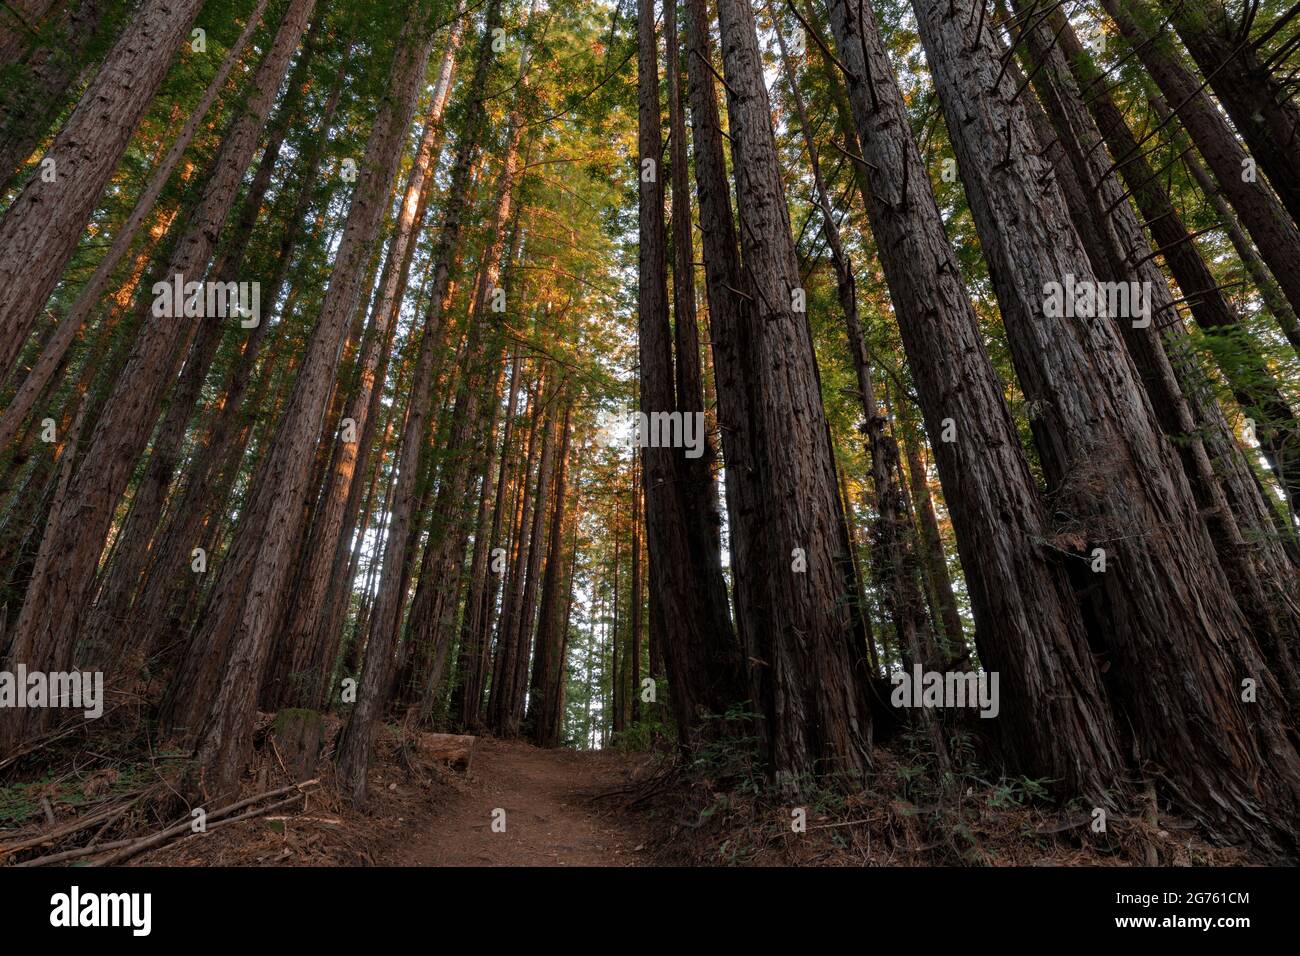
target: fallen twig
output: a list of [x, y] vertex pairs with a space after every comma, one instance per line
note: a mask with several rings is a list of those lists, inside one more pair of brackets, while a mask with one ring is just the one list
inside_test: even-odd
[[[180, 843], [202, 836], [222, 827], [259, 816], [288, 805], [305, 796], [305, 793], [300, 793], [264, 807], [256, 808], [247, 811], [237, 816], [223, 819], [216, 823], [209, 825], [203, 833], [193, 833], [181, 840]], [[296, 819], [295, 817], [280, 816], [269, 818], [281, 820]]]
[[836, 828], [841, 827], [863, 825], [881, 820], [884, 817], [873, 817], [864, 819], [822, 824], [818, 824], [808, 827], [808, 829]]
[[93, 844], [88, 846], [46, 855], [15, 864], [16, 867], [34, 867], [52, 864], [93, 854], [108, 851], [120, 847], [129, 845], [134, 842], [134, 838], [129, 838], [98, 845]]
[[[192, 825], [192, 820], [185, 820], [159, 832], [143, 838], [110, 853], [105, 857], [91, 861], [90, 866], [107, 866], [121, 862], [149, 849], [159, 846], [190, 829]], [[305, 788], [319, 784], [319, 777], [252, 796], [208, 814], [207, 820], [223, 818], [235, 811], [264, 799], [281, 795], [291, 790], [300, 791], [288, 800], [262, 808], [255, 812], [263, 813], [288, 803], [297, 798]], [[218, 825], [208, 824], [206, 831], [214, 830]], [[246, 815], [223, 822], [232, 822], [236, 819], [243, 819]]]
[[55, 829], [38, 834], [18, 842], [0, 846], [0, 860], [18, 851], [52, 844], [63, 838], [101, 822], [108, 822], [124, 814], [151, 791], [146, 788], [124, 803], [114, 805], [71, 821]]
[[292, 820], [298, 822], [312, 822], [335, 826], [343, 824], [343, 820], [336, 818], [320, 817], [296, 815], [280, 815], [266, 818], [271, 821], [285, 821]]

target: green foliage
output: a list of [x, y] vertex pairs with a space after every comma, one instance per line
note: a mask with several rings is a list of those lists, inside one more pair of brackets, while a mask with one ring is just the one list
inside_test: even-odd
[[48, 776], [32, 781], [14, 783], [0, 788], [0, 827], [21, 826], [32, 818], [43, 815], [43, 797], [53, 806], [78, 808], [102, 802], [119, 795], [135, 791], [155, 779], [155, 774], [147, 764], [127, 767], [114, 773], [103, 788], [91, 793], [83, 784], [83, 780], [70, 775]]
[[1001, 779], [987, 798], [988, 805], [994, 809], [1028, 805], [1029, 803], [1052, 800], [1049, 786], [1052, 781], [1048, 779], [1035, 779], [1023, 776]]
[[765, 785], [765, 768], [761, 760], [761, 740], [753, 732], [755, 717], [746, 703], [733, 706], [724, 714], [708, 716], [693, 737], [688, 770], [692, 775], [710, 782], [710, 786], [735, 789], [747, 793], [758, 793]]

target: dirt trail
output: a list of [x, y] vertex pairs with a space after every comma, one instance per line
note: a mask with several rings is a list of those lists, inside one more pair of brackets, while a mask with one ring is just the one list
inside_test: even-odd
[[[439, 866], [646, 866], [645, 836], [638, 817], [612, 811], [617, 799], [591, 799], [629, 785], [634, 762], [622, 754], [597, 751], [542, 750], [521, 742], [481, 739], [468, 774], [456, 778], [406, 842], [375, 860], [381, 864]], [[493, 812], [497, 807], [505, 810], [505, 832], [493, 831]]]

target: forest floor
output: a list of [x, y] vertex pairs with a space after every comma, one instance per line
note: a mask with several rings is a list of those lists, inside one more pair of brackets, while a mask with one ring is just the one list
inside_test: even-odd
[[[522, 741], [479, 737], [468, 770], [450, 769], [429, 756], [425, 734], [407, 735], [405, 747], [395, 728], [387, 727], [380, 737], [378, 758], [370, 772], [369, 796], [364, 810], [352, 808], [334, 790], [330, 765], [321, 764], [322, 785], [308, 793], [301, 805], [213, 830], [201, 837], [191, 835], [133, 858], [132, 865], [237, 866], [633, 866], [649, 864], [650, 822], [647, 813], [624, 813], [626, 797], [663, 761], [660, 756], [612, 751], [542, 750]], [[260, 767], [245, 784], [246, 796], [286, 784], [277, 759], [264, 748]]]
[[400, 865], [467, 866], [643, 866], [648, 835], [645, 819], [602, 806], [606, 798], [628, 787], [640, 764], [636, 758], [611, 751], [541, 750], [521, 741], [482, 739], [466, 777], [452, 780], [425, 820], [415, 821], [407, 841], [385, 853], [376, 862]]
[[[766, 788], [734, 753], [681, 766], [667, 753], [631, 753], [618, 750], [542, 750], [522, 741], [478, 738], [467, 768], [451, 769], [434, 736], [387, 725], [380, 736], [365, 808], [353, 808], [336, 789], [330, 761], [322, 761], [306, 794], [292, 794], [294, 777], [269, 732], [275, 715], [263, 713], [261, 742], [238, 805], [206, 810], [214, 822], [203, 834], [190, 832], [190, 805], [179, 799], [180, 763], [161, 749], [145, 764], [97, 752], [106, 762], [97, 767], [74, 741], [23, 775], [29, 782], [0, 785], [0, 864], [112, 862], [113, 847], [167, 836], [140, 848], [125, 863], [138, 866], [652, 866], [656, 865], [827, 866], [1049, 866], [1242, 864], [1250, 858], [1239, 850], [1208, 846], [1186, 824], [1162, 813], [1159, 826], [1134, 817], [1115, 817], [1105, 835], [1090, 834], [1088, 814], [1028, 798], [1011, 780], [990, 784], [971, 776], [960, 791], [939, 795], [917, 774], [916, 755], [900, 747], [878, 747], [872, 779], [852, 794], [809, 792], [793, 810], [790, 798]], [[338, 733], [339, 719], [327, 716], [327, 739]], [[791, 826], [802, 810], [804, 828]]]

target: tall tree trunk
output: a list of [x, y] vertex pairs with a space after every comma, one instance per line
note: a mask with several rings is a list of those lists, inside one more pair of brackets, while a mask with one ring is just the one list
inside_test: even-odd
[[547, 415], [547, 369], [541, 367], [530, 404], [530, 425], [517, 488], [517, 522], [512, 547], [513, 555], [498, 627], [497, 648], [494, 658], [492, 680], [488, 704], [488, 724], [496, 734], [507, 736], [513, 701], [519, 642], [527, 639], [530, 631], [521, 625], [533, 526], [533, 508], [537, 500], [537, 494], [529, 494], [529, 480], [533, 473], [533, 462], [537, 461], [537, 482], [540, 487], [542, 471], [541, 466], [546, 454], [549, 422]]
[[406, 588], [400, 587], [407, 551], [404, 546], [411, 528], [428, 414], [432, 400], [433, 365], [443, 327], [443, 316], [471, 177], [484, 132], [485, 118], [482, 103], [492, 62], [492, 31], [500, 24], [500, 0], [489, 0], [484, 28], [477, 50], [475, 70], [466, 93], [467, 122], [458, 139], [440, 233], [433, 252], [428, 311], [423, 324], [423, 336], [417, 360], [400, 448], [401, 461], [375, 606], [371, 613], [370, 632], [357, 702], [341, 735], [338, 751], [339, 776], [349, 797], [356, 802], [364, 800], [367, 788], [367, 772], [373, 752], [374, 735], [391, 681], [392, 667]]
[[[354, 578], [341, 572], [349, 561], [348, 548], [355, 526], [358, 487], [354, 482], [346, 508], [346, 516], [335, 557], [334, 570], [330, 576], [329, 595], [309, 644], [313, 656], [306, 670], [316, 675], [317, 697], [311, 706], [317, 709], [323, 706], [327, 680], [336, 658], [344, 619], [344, 606]], [[455, 58], [463, 33], [463, 22], [458, 21], [444, 53], [433, 95], [431, 114], [441, 118], [450, 95]], [[414, 218], [416, 231], [422, 229], [435, 177], [426, 174]], [[416, 246], [416, 242], [407, 242], [401, 268], [404, 274], [403, 285], [409, 282], [409, 273]], [[445, 125], [439, 121], [432, 151], [434, 158], [440, 155], [445, 134]], [[375, 419], [382, 395], [382, 388], [372, 389], [370, 419]], [[364, 443], [356, 466], [359, 473], [367, 467], [371, 444]], [[376, 376], [381, 383], [387, 372], [387, 359]], [[402, 296], [394, 296], [393, 310], [400, 310]], [[390, 337], [397, 324], [395, 317], [390, 320]], [[389, 411], [387, 427], [391, 428], [393, 412]], [[381, 283], [381, 288], [387, 288], [386, 281]]]
[[[244, 402], [260, 356], [270, 334], [271, 324], [267, 316], [249, 335], [226, 383], [224, 400], [211, 423], [190, 468], [166, 526], [157, 536], [162, 546], [153, 553], [126, 632], [138, 636], [125, 644], [119, 659], [131, 660], [133, 649], [146, 646], [169, 629], [179, 597], [194, 585], [188, 569], [192, 548], [217, 507], [224, 502], [235, 479], [241, 457], [252, 433]], [[275, 264], [266, 302], [278, 302], [288, 277], [294, 252], [301, 238], [313, 239], [320, 234], [324, 220], [319, 214], [311, 231], [304, 237], [300, 225], [310, 204], [324, 153], [325, 140], [338, 106], [349, 58], [345, 53], [334, 77], [311, 148], [303, 158], [296, 179], [300, 184], [284, 215], [274, 253]], [[266, 392], [273, 360], [267, 358], [255, 391]], [[299, 290], [292, 289], [281, 312], [292, 316]], [[260, 408], [260, 401], [250, 395], [249, 408]]]
[[[896, 479], [899, 456], [896, 440], [885, 432], [885, 418], [878, 406], [858, 310], [855, 274], [843, 246], [821, 169], [806, 110], [782, 32], [770, 1], [766, 5], [775, 26], [783, 70], [809, 161], [822, 228], [836, 276], [837, 292], [856, 375], [870, 460], [877, 519], [873, 556], [898, 641], [913, 661], [933, 670], [945, 662], [935, 659], [936, 644], [922, 597], [920, 569], [914, 554], [901, 485]], [[946, 771], [951, 764], [936, 713], [925, 708], [922, 717], [941, 767]]]
[[[683, 414], [701, 415], [705, 412], [695, 289], [695, 262], [686, 135], [681, 88], [681, 69], [676, 14], [677, 0], [662, 0], [665, 37], [667, 103], [669, 116], [671, 181], [672, 301], [675, 365], [675, 387], [677, 407]], [[684, 461], [685, 478], [689, 482], [686, 500], [693, 522], [703, 522], [703, 529], [710, 544], [709, 561], [721, 566], [720, 542], [721, 516], [712, 470], [715, 454], [707, 429], [703, 438], [704, 454]]]
[[865, 595], [862, 590], [862, 575], [860, 558], [861, 548], [858, 538], [852, 504], [848, 489], [845, 469], [841, 466], [837, 469], [839, 485], [838, 489], [841, 509], [845, 516], [850, 552], [853, 562], [855, 588], [858, 598], [859, 612], [864, 625], [868, 658], [873, 679], [881, 676], [880, 663]]
[[331, 571], [350, 548], [350, 536], [343, 533], [360, 500], [353, 492], [358, 475], [364, 475], [368, 448], [373, 444], [376, 415], [389, 363], [399, 313], [408, 282], [414, 247], [421, 225], [442, 128], [442, 117], [450, 90], [451, 70], [460, 33], [459, 25], [453, 29], [399, 209], [367, 335], [364, 340], [357, 370], [357, 383], [342, 414], [356, 440], [336, 437], [325, 491], [318, 505], [293, 605], [281, 638], [288, 662], [298, 661], [275, 694], [283, 705], [309, 706], [322, 697], [311, 663], [318, 659], [317, 636], [324, 637], [322, 616], [333, 579]]
[[99, 304], [114, 271], [131, 248], [144, 221], [154, 211], [156, 202], [226, 82], [260, 20], [268, 0], [259, 0], [245, 27], [164, 156], [156, 162], [153, 174], [125, 222], [117, 231], [111, 245], [65, 315], [60, 319], [54, 334], [42, 349], [37, 362], [27, 374], [14, 398], [0, 415], [0, 449], [7, 446], [51, 378], [61, 366], [63, 359], [89, 315]]
[[[569, 552], [571, 557], [566, 588], [565, 607], [560, 625], [562, 633], [559, 647], [556, 677], [552, 693], [554, 704], [554, 723], [549, 731], [557, 747], [564, 742], [564, 731], [568, 677], [566, 658], [572, 626], [572, 615], [578, 559], [578, 534], [582, 516], [580, 496], [575, 496], [572, 510]], [[579, 463], [583, 459], [580, 452]], [[576, 467], [575, 472], [581, 469]]]
[[[398, 40], [383, 99], [369, 139], [326, 295], [306, 350], [291, 399], [255, 483], [258, 490], [220, 571], [222, 579], [238, 575], [248, 582], [230, 642], [226, 666], [198, 750], [201, 786], [214, 793], [225, 794], [236, 788], [251, 742], [254, 712], [273, 627], [278, 618], [293, 555], [289, 549], [298, 538], [302, 520], [301, 504], [311, 468], [311, 448], [324, 417], [347, 319], [356, 313], [362, 294], [363, 265], [380, 226], [430, 56], [434, 35], [431, 15], [421, 11], [408, 19]], [[232, 581], [227, 593], [243, 591]]]
[[[492, 543], [493, 503], [497, 496], [496, 473], [509, 449], [498, 445], [498, 427], [502, 413], [501, 401], [507, 351], [502, 347], [488, 391], [491, 411], [483, 425], [477, 464], [478, 506], [474, 524], [473, 546], [469, 562], [468, 587], [460, 629], [457, 659], [457, 677], [451, 690], [450, 717], [462, 727], [477, 721], [484, 677], [482, 666], [486, 659], [485, 650], [480, 644], [485, 616], [490, 617], [492, 608], [486, 605], [493, 556], [490, 551]], [[519, 345], [517, 341], [509, 354], [511, 363], [510, 387], [518, 388]], [[508, 399], [508, 410], [513, 415], [515, 400], [512, 394]]]
[[[720, 714], [744, 698], [742, 673], [720, 568], [710, 560], [710, 537], [697, 519], [699, 483], [688, 483], [685, 449], [647, 445], [648, 435], [641, 434], [649, 559], [659, 607], [673, 610], [664, 616], [665, 638], [663, 648], [671, 699], [681, 743], [686, 745], [706, 714]], [[664, 218], [663, 148], [658, 76], [658, 55], [653, 0], [638, 0], [639, 204], [638, 329], [640, 368], [640, 410], [648, 423], [656, 415], [691, 414], [677, 409], [667, 291], [667, 241]]]
[[750, 344], [759, 454], [755, 462], [770, 508], [763, 566], [771, 571], [764, 583], [769, 617], [767, 628], [746, 634], [748, 656], [756, 662], [751, 680], [774, 770], [793, 781], [828, 772], [852, 780], [870, 767], [871, 726], [866, 685], [866, 648], [852, 622], [845, 586], [851, 566], [838, 502], [834, 460], [820, 394], [820, 383], [785, 199], [753, 14], [745, 0], [718, 0], [743, 261], [754, 298], [755, 334]]
[[[543, 554], [547, 552], [546, 518], [557, 471], [556, 459], [558, 454], [563, 468], [563, 443], [567, 438], [567, 432], [563, 431], [558, 404], [564, 387], [560, 384], [547, 406], [542, 452], [537, 481], [525, 585], [520, 604], [515, 646], [515, 660], [511, 673], [512, 681], [504, 730], [506, 736], [518, 736], [523, 718], [526, 692], [529, 685], [529, 665], [533, 641]], [[561, 451], [557, 453], [557, 444], [561, 444]]]
[[[1300, 357], [1300, 319], [1282, 286], [1244, 231], [1241, 219], [1226, 197], [1223, 189], [1202, 163], [1199, 157], [1189, 153], [1183, 157], [1184, 165], [1212, 206], [1237, 255], [1254, 283], [1263, 302], [1270, 312], [1295, 352]], [[1158, 117], [1163, 122], [1170, 122], [1172, 113], [1162, 96], [1153, 93], [1151, 101]], [[1279, 215], [1277, 222], [1287, 222], [1284, 215]], [[1300, 249], [1300, 240], [1295, 248]]]
[[145, 0], [45, 155], [54, 180], [46, 183], [44, 175], [32, 178], [0, 219], [0, 286], [6, 290], [0, 305], [0, 381], [7, 377], [35, 321], [73, 253], [104, 188], [125, 151], [137, 123], [158, 90], [203, 0]]
[[[412, 608], [410, 640], [418, 653], [423, 653], [418, 679], [422, 688], [421, 719], [427, 720], [443, 678], [453, 636], [455, 612], [462, 578], [461, 571], [468, 540], [470, 512], [464, 507], [478, 455], [486, 425], [481, 409], [484, 392], [495, 393], [503, 359], [491, 341], [496, 329], [485, 329], [492, 314], [490, 302], [498, 293], [503, 262], [508, 273], [522, 233], [517, 223], [511, 228], [513, 196], [520, 183], [519, 152], [523, 123], [518, 98], [510, 122], [511, 130], [496, 187], [492, 218], [488, 222], [489, 245], [482, 259], [469, 313], [469, 329], [462, 363], [463, 370], [451, 414], [451, 426], [419, 584]], [[508, 284], [499, 290], [509, 308]], [[520, 76], [526, 78], [527, 56], [521, 61]]]
[[461, 726], [475, 731], [480, 726], [491, 651], [492, 614], [496, 604], [497, 582], [504, 577], [504, 562], [498, 571], [496, 557], [506, 505], [506, 490], [520, 378], [520, 349], [517, 343], [513, 351], [505, 422], [494, 490], [490, 475], [491, 457], [483, 473], [482, 508], [488, 507], [488, 498], [492, 497], [490, 530], [484, 526], [484, 513], [480, 512], [474, 559], [477, 565], [479, 538], [483, 539], [489, 564], [481, 569], [481, 577], [473, 577], [462, 633], [467, 672], [461, 684], [462, 689], [458, 713]]
[[[1174, 37], [1158, 25], [1150, 7], [1123, 0], [1100, 0], [1182, 123], [1217, 180], [1219, 188], [1237, 213], [1290, 302], [1293, 311], [1300, 311], [1300, 231], [1266, 181], [1257, 177], [1252, 181], [1243, 176], [1249, 157], [1221, 112], [1192, 72], [1184, 66]], [[1300, 353], [1300, 329], [1289, 335], [1293, 346]]]
[[[127, 363], [86, 446], [85, 455], [53, 509], [13, 645], [14, 662], [22, 661], [35, 670], [61, 670], [71, 664], [74, 643], [115, 507], [146, 444], [187, 336], [184, 318], [145, 318]], [[216, 237], [229, 215], [238, 186], [255, 150], [259, 132], [314, 6], [314, 0], [293, 0], [272, 44], [257, 71], [248, 100], [224, 138], [199, 203], [171, 253], [164, 276], [201, 277], [207, 267]], [[151, 310], [148, 297], [138, 297], [137, 314], [142, 317]], [[49, 710], [37, 710], [34, 726], [44, 726]], [[13, 740], [0, 729], [0, 747]]]
[[1240, 25], [1231, 18], [1224, 0], [1200, 0], [1196, 3], [1180, 3], [1175, 0], [1159, 0], [1172, 23], [1215, 94], [1296, 224], [1300, 224], [1300, 109], [1260, 59], [1254, 44], [1241, 31]]
[[[716, 92], [706, 3], [687, 1], [687, 63], [695, 173], [720, 432], [725, 460], [740, 463], [757, 452], [755, 400], [746, 343], [753, 337], [753, 295], [747, 291], [749, 280], [742, 268], [731, 199]], [[741, 650], [750, 645], [749, 631], [759, 632], [768, 627], [762, 581], [771, 574], [784, 572], [784, 560], [777, 571], [764, 567], [765, 554], [760, 544], [767, 531], [767, 503], [756, 468], [726, 467], [725, 482], [736, 631]], [[657, 682], [665, 677], [665, 614], [660, 602], [662, 590], [649, 545], [649, 480], [645, 450], [640, 451], [641, 513], [644, 519], [648, 592], [650, 678]], [[748, 669], [754, 663], [741, 660], [740, 694], [747, 697]]]
[[[1150, 233], [1180, 288], [1195, 321], [1218, 346], [1216, 353], [1217, 362], [1242, 410], [1256, 421], [1256, 432], [1263, 453], [1294, 514], [1300, 513], [1300, 423], [1277, 387], [1273, 374], [1216, 282], [1155, 171], [1151, 169], [1123, 115], [1104, 88], [1083, 98]], [[1058, 10], [1047, 16], [1044, 27], [1058, 32], [1060, 48], [1080, 90], [1101, 79], [1070, 26]]]
[[612, 557], [612, 614], [611, 639], [612, 701], [611, 734], [621, 734], [625, 727], [627, 689], [626, 684], [626, 655], [620, 653], [620, 589], [621, 547], [619, 514], [616, 504], [612, 529], [614, 540], [614, 551]]
[[[1033, 427], [1059, 526], [1050, 540], [1081, 578], [1093, 641], [1109, 665], [1106, 680], [1109, 697], [1142, 760], [1160, 766], [1177, 800], [1214, 832], [1251, 838], [1266, 848], [1294, 848], [1300, 765], [1279, 711], [1243, 706], [1235, 694], [1240, 674], [1257, 676], [1267, 696], [1281, 693], [1262, 661], [1220, 566], [1209, 533], [1176, 455], [1163, 434], [1114, 320], [1052, 317], [1044, 299], [1068, 274], [1091, 290], [1101, 288], [1058, 188], [1004, 69], [992, 33], [978, 27], [969, 3], [914, 0], [920, 34], [935, 80], [1022, 386], [1034, 412]], [[1088, 573], [1088, 557], [1097, 546], [1105, 551], [1108, 571]]]
[[641, 719], [641, 683], [642, 611], [643, 599], [641, 562], [642, 542], [640, 533], [642, 512], [641, 487], [638, 472], [639, 456], [634, 452], [632, 467], [632, 503], [631, 516], [632, 528], [630, 636], [631, 670], [631, 719], [634, 724]]
[[[1127, 316], [1111, 316], [1123, 335], [1160, 424], [1177, 451], [1199, 508], [1205, 517], [1223, 567], [1246, 593], [1237, 601], [1293, 704], [1300, 703], [1300, 673], [1287, 649], [1300, 635], [1300, 608], [1295, 604], [1296, 574], [1274, 533], [1273, 508], [1264, 500], [1257, 480], [1238, 448], [1220, 408], [1209, 394], [1164, 277], [1152, 260], [1157, 251], [1164, 255], [1202, 327], [1236, 326], [1235, 317], [1221, 297], [1215, 309], [1216, 286], [1170, 204], [1141, 157], [1128, 154], [1126, 180], [1159, 243], [1153, 252], [1100, 145], [1105, 139], [1082, 101], [1066, 60], [1083, 54], [1059, 11], [1053, 10], [1024, 27], [1035, 62], [1034, 79], [1070, 164], [1054, 166], [1074, 222], [1094, 227], [1079, 233], [1095, 275], [1109, 282], [1141, 284], [1150, 292], [1145, 325]], [[1269, 408], [1295, 420], [1276, 390]], [[1250, 393], [1255, 397], [1268, 380], [1267, 368], [1259, 367], [1265, 376]], [[1113, 110], [1105, 119], [1124, 123]], [[1228, 369], [1228, 381], [1242, 381]], [[1104, 97], [1094, 92], [1094, 105]], [[1272, 447], [1285, 452], [1281, 441]], [[1261, 440], [1270, 429], [1260, 428]]]
[[934, 589], [939, 618], [943, 625], [944, 649], [949, 663], [969, 657], [960, 615], [929, 485], [928, 472], [921, 456], [921, 437], [906, 426], [901, 429], [914, 505], [918, 517], [925, 558]]
[[[307, 675], [304, 682], [315, 689], [313, 695], [304, 699], [309, 709], [321, 710], [326, 707], [334, 673], [339, 662], [341, 644], [362, 553], [365, 547], [373, 516], [379, 506], [380, 480], [384, 472], [385, 453], [391, 444], [394, 427], [393, 405], [384, 414], [385, 423], [380, 433], [376, 459], [370, 470], [371, 475], [359, 513], [354, 515], [339, 540], [328, 603], [322, 614], [318, 629], [305, 648], [292, 648], [293, 671]], [[360, 483], [354, 483], [354, 491], [359, 491]], [[373, 576], [367, 573], [367, 582]], [[372, 555], [371, 570], [375, 563]]]
[[[514, 194], [521, 186], [521, 170], [516, 168], [524, 129], [521, 100], [528, 87], [529, 49], [525, 46], [518, 67], [519, 85], [507, 125], [509, 131], [496, 186], [492, 217], [488, 224], [489, 243], [481, 261], [470, 305], [470, 325], [463, 360], [464, 370], [451, 412], [451, 426], [447, 441], [448, 458], [444, 461], [419, 583], [412, 607], [408, 639], [408, 658], [418, 667], [412, 679], [412, 691], [421, 697], [420, 719], [427, 722], [436, 703], [440, 702], [442, 683], [453, 640], [455, 617], [463, 576], [461, 572], [470, 532], [470, 513], [461, 505], [468, 495], [476, 461], [487, 449], [488, 419], [480, 408], [485, 391], [495, 399], [503, 369], [504, 353], [492, 361], [492, 373], [483, 367], [489, 355], [499, 352], [482, 330], [488, 320], [489, 300], [502, 295], [502, 310], [509, 308], [513, 264], [523, 235], [516, 216], [511, 227]], [[497, 288], [504, 263], [506, 279], [504, 288]]]
[[[0, 196], [10, 188], [25, 162], [34, 152], [63, 107], [69, 91], [78, 73], [86, 64], [88, 49], [104, 29], [111, 8], [117, 5], [110, 0], [75, 0], [64, 5], [52, 22], [41, 26], [43, 42], [39, 42], [21, 60], [19, 81], [0, 94]], [[18, 62], [19, 57], [0, 53], [0, 63]]]
[[1066, 570], [1049, 562], [1043, 544], [1049, 537], [1047, 520], [990, 359], [939, 212], [874, 17], [863, 0], [834, 0], [829, 9], [837, 56], [847, 69], [848, 95], [870, 181], [865, 204], [902, 337], [954, 525], [976, 619], [976, 639], [984, 668], [999, 673], [1005, 707], [1000, 716], [1000, 744], [1010, 764], [1062, 781], [1063, 790], [1102, 800], [1119, 773], [1122, 760]]
[[[98, 590], [95, 608], [85, 628], [84, 638], [91, 648], [90, 660], [104, 659], [93, 649], [104, 644], [125, 621], [129, 605], [138, 588], [181, 455], [187, 429], [201, 396], [201, 392], [226, 331], [227, 318], [207, 315], [199, 320], [183, 369], [173, 389], [151, 446], [149, 459], [141, 479], [137, 482], [126, 522], [116, 535], [113, 560], [106, 570]], [[223, 283], [238, 282], [248, 244], [252, 238], [290, 122], [296, 119], [309, 81], [309, 71], [324, 18], [319, 15], [289, 80], [288, 91], [269, 126], [269, 136], [249, 188], [228, 236], [224, 238], [222, 252], [210, 271], [213, 280]]]

